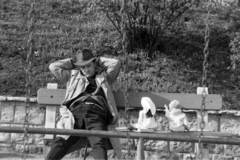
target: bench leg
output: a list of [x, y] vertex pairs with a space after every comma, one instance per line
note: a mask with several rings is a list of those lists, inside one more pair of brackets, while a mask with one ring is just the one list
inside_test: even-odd
[[167, 149], [169, 153], [171, 150], [170, 145], [170, 141], [167, 141]]
[[145, 159], [144, 156], [144, 139], [143, 138], [139, 138], [138, 142], [137, 151], [137, 156], [136, 160], [144, 160]]

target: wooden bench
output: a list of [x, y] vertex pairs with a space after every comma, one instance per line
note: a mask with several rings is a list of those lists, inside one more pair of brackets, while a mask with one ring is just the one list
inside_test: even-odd
[[[196, 112], [198, 124], [198, 129], [200, 129], [200, 122], [202, 122], [200, 111], [202, 102], [202, 94], [188, 94], [180, 93], [182, 94], [166, 93], [157, 93], [147, 92], [149, 93], [143, 92], [144, 93], [136, 92], [130, 92], [128, 102], [129, 100], [129, 105], [131, 109], [142, 110], [141, 101], [141, 97], [150, 97], [156, 106], [157, 109], [164, 109], [164, 104], [169, 104], [173, 99], [179, 100], [181, 104], [185, 110], [195, 110]], [[48, 84], [47, 90], [43, 88], [38, 90], [37, 97], [38, 104], [46, 105], [46, 111], [45, 128], [56, 128], [56, 117], [57, 107], [59, 107], [63, 100], [65, 95], [65, 89], [57, 89], [57, 84]], [[208, 110], [215, 111], [221, 110], [222, 106], [222, 97], [219, 95], [210, 94], [212, 95], [207, 95], [206, 101], [206, 107], [204, 113], [205, 131], [207, 130], [208, 126]], [[125, 109], [125, 98], [123, 92], [113, 92], [118, 109]], [[137, 150], [137, 160], [143, 159], [144, 155], [143, 154], [143, 138], [139, 138]], [[204, 136], [219, 136], [217, 137], [226, 136], [232, 136], [232, 134], [218, 132], [204, 132]], [[45, 135], [45, 141], [46, 143], [50, 140], [54, 138], [53, 134], [49, 135]], [[49, 148], [46, 144], [44, 154], [46, 155], [49, 149]], [[159, 133], [150, 133], [153, 134], [157, 134], [154, 136], [159, 136]], [[173, 138], [172, 141], [178, 140], [178, 138]], [[144, 133], [142, 133], [143, 137], [146, 136]], [[191, 136], [192, 133], [186, 133]], [[160, 135], [158, 139], [162, 139]], [[177, 134], [172, 132], [171, 134]], [[196, 136], [200, 134], [196, 134]], [[181, 136], [178, 137], [181, 138]]]

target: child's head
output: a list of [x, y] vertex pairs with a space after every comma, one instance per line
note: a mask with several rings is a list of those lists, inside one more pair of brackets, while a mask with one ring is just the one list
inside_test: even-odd
[[171, 101], [169, 105], [169, 109], [170, 111], [174, 108], [182, 109], [181, 108], [181, 106], [179, 101], [178, 100], [174, 100], [172, 101]]
[[149, 111], [149, 109], [153, 117], [154, 114], [155, 116], [156, 110], [156, 109], [155, 105], [149, 97], [143, 97], [141, 100], [141, 104], [143, 108], [144, 113], [147, 114]]

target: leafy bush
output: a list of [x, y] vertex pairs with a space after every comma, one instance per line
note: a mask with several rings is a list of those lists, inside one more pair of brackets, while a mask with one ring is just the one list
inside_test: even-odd
[[132, 52], [139, 49], [148, 49], [149, 53], [153, 53], [157, 48], [159, 44], [159, 37], [161, 37], [163, 33], [172, 28], [176, 25], [180, 25], [182, 15], [188, 10], [199, 3], [198, 1], [186, 1], [182, 0], [176, 1], [157, 1], [153, 0], [149, 1], [126, 1], [126, 8], [123, 13], [121, 9], [123, 1], [118, 0], [114, 1], [108, 0], [100, 0], [95, 3], [99, 6], [99, 10], [106, 14], [106, 15], [110, 21], [114, 26], [118, 32], [122, 34], [121, 25], [122, 21], [122, 14], [125, 14], [126, 14], [127, 19], [123, 19], [127, 22], [127, 33], [129, 41], [130, 42], [128, 48], [129, 51]]
[[[198, 5], [198, 1], [167, 1], [166, 6], [163, 6], [163, 1], [128, 1], [126, 13], [130, 17], [126, 19], [128, 23], [128, 35], [131, 42], [128, 49], [128, 70], [125, 72], [123, 68], [116, 82], [113, 86], [113, 90], [123, 91], [128, 84], [128, 91], [178, 93], [196, 93], [196, 88], [201, 85], [203, 71], [202, 71], [206, 9], [204, 5]], [[36, 1], [34, 31], [34, 53], [32, 72], [32, 96], [36, 96], [38, 88], [45, 87], [47, 83], [58, 83], [60, 88], [64, 88], [66, 84], [62, 84], [49, 72], [48, 67], [51, 62], [61, 59], [74, 56], [73, 48], [92, 48], [98, 56], [103, 55], [120, 58], [125, 66], [126, 60], [121, 49], [121, 1], [99, 0], [54, 0], [50, 1]], [[238, 26], [238, 9], [234, 6], [221, 6], [213, 8], [211, 15], [210, 28], [211, 28], [210, 37], [207, 81], [210, 94], [219, 94], [223, 96], [224, 104], [224, 108], [238, 108], [240, 100], [239, 87], [239, 41], [238, 28], [233, 26]], [[0, 86], [2, 95], [20, 96], [24, 96], [25, 92], [25, 78], [26, 56], [28, 52], [27, 41], [29, 34], [27, 31], [28, 17], [27, 17], [30, 7], [30, 1], [3, 0], [2, 20], [1, 27], [3, 28], [0, 40]]]
[[239, 86], [240, 82], [239, 84], [240, 78], [240, 70], [239, 72], [240, 64], [240, 35], [239, 31], [236, 35], [236, 37], [231, 41], [230, 46], [231, 50], [233, 54], [230, 57], [231, 62], [231, 66], [229, 68], [230, 72], [231, 70], [232, 72], [230, 79], [234, 85]]

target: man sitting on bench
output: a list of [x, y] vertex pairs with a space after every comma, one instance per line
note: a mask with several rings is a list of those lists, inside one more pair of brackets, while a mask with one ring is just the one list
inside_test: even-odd
[[[65, 98], [61, 106], [70, 110], [74, 118], [75, 124], [71, 127], [76, 129], [97, 130], [110, 130], [112, 125], [116, 124], [118, 117], [118, 113], [113, 94], [109, 85], [114, 82], [118, 75], [121, 67], [120, 61], [116, 59], [103, 57], [95, 57], [90, 49], [85, 49], [76, 51], [76, 59], [63, 59], [50, 64], [49, 68], [54, 75], [61, 80], [67, 83], [66, 93]], [[107, 160], [107, 149], [111, 147], [115, 150], [115, 152], [119, 159], [121, 158], [120, 142], [118, 138], [86, 137], [71, 136], [66, 139], [58, 136], [54, 141], [50, 150], [46, 158], [48, 160], [62, 159], [67, 154], [83, 147], [89, 142], [93, 152], [94, 159]], [[73, 149], [74, 146], [78, 148]]]

